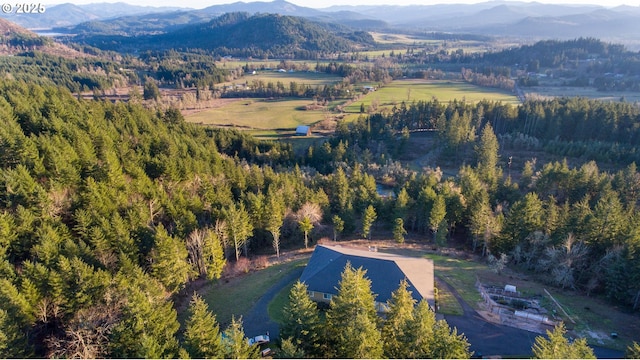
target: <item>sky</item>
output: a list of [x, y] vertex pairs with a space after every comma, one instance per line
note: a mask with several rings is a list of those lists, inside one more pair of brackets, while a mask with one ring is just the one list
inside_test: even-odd
[[[335, 5], [409, 5], [416, 4], [421, 5], [473, 3], [485, 2], [487, 0], [320, 0], [286, 0], [296, 5], [314, 8], [324, 8]], [[250, 2], [255, 0], [192, 0], [183, 2], [179, 0], [55, 0], [48, 2], [52, 5], [54, 4], [65, 3], [82, 4], [104, 2], [125, 2], [133, 5], [150, 6], [166, 6], [179, 7], [202, 8], [213, 5], [230, 3], [238, 1]], [[640, 6], [640, 0], [539, 0], [536, 2], [552, 4], [589, 4], [610, 7], [621, 5]], [[532, 2], [530, 1], [519, 1], [522, 2]]]

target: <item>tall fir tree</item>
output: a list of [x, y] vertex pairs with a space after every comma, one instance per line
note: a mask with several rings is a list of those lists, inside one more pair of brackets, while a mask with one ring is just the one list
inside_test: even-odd
[[441, 224], [445, 219], [446, 215], [446, 205], [444, 197], [438, 194], [435, 199], [429, 215], [429, 227], [433, 233], [434, 239], [434, 244], [438, 236], [438, 232]]
[[498, 166], [499, 154], [498, 156], [499, 143], [491, 125], [487, 123], [482, 130], [479, 145], [475, 148], [478, 164], [478, 170], [480, 178], [488, 185], [489, 189], [495, 189], [497, 185], [501, 172]]
[[285, 307], [283, 311], [284, 315], [284, 321], [282, 325], [280, 334], [282, 338], [290, 338], [296, 346], [303, 350], [305, 354], [320, 356], [319, 350], [321, 338], [320, 317], [317, 304], [310, 298], [305, 284], [297, 281], [292, 288], [289, 295], [289, 302]]
[[393, 233], [394, 239], [397, 243], [402, 244], [405, 240], [404, 235], [408, 234], [404, 227], [404, 223], [402, 218], [399, 217], [395, 219], [394, 224]]
[[168, 234], [161, 224], [157, 229], [155, 239], [155, 245], [151, 253], [152, 265], [152, 272], [155, 277], [160, 280], [170, 293], [175, 293], [184, 286], [190, 277], [191, 269], [187, 260], [188, 252], [185, 246], [182, 242]]
[[222, 338], [222, 345], [224, 354], [223, 358], [228, 359], [254, 359], [259, 357], [259, 348], [255, 345], [249, 345], [248, 340], [245, 336], [244, 330], [242, 324], [242, 319], [237, 319], [233, 316], [231, 323], [224, 332]]
[[365, 210], [363, 215], [362, 224], [362, 236], [368, 239], [371, 239], [371, 228], [377, 217], [375, 209], [373, 205], [369, 205]]
[[209, 309], [205, 301], [199, 295], [193, 294], [192, 298], [188, 309], [190, 316], [186, 323], [184, 338], [185, 347], [191, 358], [223, 358], [225, 355], [222, 348], [220, 328], [215, 316]]
[[380, 358], [383, 354], [383, 350], [381, 334], [377, 327], [378, 318], [374, 301], [374, 296], [371, 291], [371, 281], [365, 277], [366, 271], [361, 268], [354, 270], [350, 263], [346, 264], [339, 284], [338, 295], [332, 297], [329, 309], [326, 314], [328, 343], [332, 344], [330, 356], [341, 358]]
[[401, 281], [399, 288], [393, 293], [391, 298], [387, 304], [389, 310], [386, 315], [382, 329], [382, 337], [384, 341], [384, 356], [390, 358], [408, 358], [410, 354], [407, 344], [412, 336], [408, 333], [410, 323], [413, 319], [414, 313], [414, 309], [416, 302], [408, 288], [408, 283], [406, 279]]
[[419, 302], [415, 308], [412, 321], [409, 324], [406, 332], [409, 336], [406, 344], [409, 358], [430, 358], [453, 359], [463, 359], [470, 358], [469, 343], [463, 335], [457, 333], [456, 329], [451, 329], [445, 320], [436, 320], [435, 313], [429, 306], [425, 300]]
[[280, 237], [283, 224], [285, 209], [284, 199], [276, 193], [270, 192], [268, 198], [269, 210], [266, 215], [266, 230], [270, 232], [272, 236], [272, 246], [278, 258], [280, 255]]
[[555, 327], [553, 331], [547, 330], [547, 338], [540, 336], [536, 337], [532, 350], [535, 358], [540, 359], [596, 359], [593, 351], [587, 344], [586, 339], [582, 338], [570, 342], [565, 336], [566, 330], [564, 322]]

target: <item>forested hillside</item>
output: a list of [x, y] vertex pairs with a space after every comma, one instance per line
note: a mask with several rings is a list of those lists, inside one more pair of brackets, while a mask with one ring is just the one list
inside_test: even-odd
[[[296, 209], [306, 202], [322, 203], [326, 196], [305, 186], [303, 177], [293, 172], [275, 172], [269, 167], [250, 166], [246, 161], [285, 163], [289, 161], [287, 148], [274, 144], [257, 144], [251, 139], [229, 133], [207, 133], [202, 129], [184, 123], [176, 111], [152, 112], [135, 105], [79, 101], [63, 90], [5, 81], [0, 91], [2, 107], [0, 144], [2, 157], [0, 214], [2, 273], [0, 296], [4, 305], [0, 315], [0, 333], [8, 339], [0, 347], [1, 357], [62, 356], [100, 357], [153, 357], [178, 356], [177, 322], [170, 296], [198, 276], [219, 277], [224, 261], [220, 240], [234, 239], [236, 243], [228, 248], [246, 254], [240, 245], [248, 240], [251, 230], [243, 238], [230, 236], [239, 225], [233, 221], [249, 221], [249, 211], [260, 214], [257, 204], [264, 206], [271, 201], [285, 201], [287, 206]], [[248, 158], [229, 157], [224, 152]], [[257, 219], [251, 216], [251, 229]]]
[[[335, 121], [335, 131], [296, 152], [290, 142], [260, 141], [243, 132], [207, 128], [185, 122], [180, 112], [161, 101], [160, 87], [192, 90], [193, 100], [234, 97], [305, 98], [327, 106], [325, 115], [344, 114], [342, 105], [331, 108], [333, 100], [355, 99], [356, 89], [373, 82], [381, 86], [402, 77], [439, 77], [514, 88], [511, 71], [523, 76], [544, 71], [611, 87], [638, 88], [638, 54], [590, 38], [565, 42], [549, 41], [493, 53], [421, 49], [370, 58], [355, 52], [374, 44], [370, 34], [282, 15], [232, 13], [198, 25], [155, 36], [84, 38], [91, 45], [135, 52], [135, 56], [99, 50], [87, 45], [73, 45], [85, 55], [74, 59], [46, 51], [53, 42], [7, 25], [2, 47], [16, 55], [0, 58], [0, 209], [0, 343], [0, 357], [49, 357], [118, 358], [203, 357], [203, 350], [189, 341], [189, 323], [179, 325], [174, 296], [196, 279], [216, 280], [234, 264], [248, 263], [255, 253], [280, 255], [283, 250], [312, 246], [320, 237], [405, 240], [403, 235], [437, 248], [454, 242], [491, 263], [513, 266], [552, 286], [603, 298], [635, 314], [640, 308], [640, 174], [636, 166], [640, 161], [640, 107], [629, 102], [604, 102], [582, 98], [529, 99], [517, 106], [492, 101], [440, 100], [395, 101], [379, 112], [372, 106], [353, 115], [353, 121]], [[263, 58], [280, 57], [278, 65], [308, 75], [309, 64], [296, 64], [288, 59], [331, 57], [331, 62], [317, 61], [313, 75], [331, 75], [340, 80], [322, 85], [244, 80], [245, 85], [228, 88], [215, 86], [252, 72], [256, 63], [219, 68], [215, 60], [224, 54]], [[409, 154], [413, 132], [427, 133], [438, 163], [450, 165], [446, 177], [439, 168], [412, 167], [399, 162]], [[351, 357], [348, 341], [340, 353], [317, 347], [302, 349], [315, 356]], [[99, 100], [120, 86], [131, 92], [127, 102]], [[239, 347], [247, 345], [235, 320], [227, 328]], [[206, 307], [195, 298], [191, 309], [206, 317]], [[379, 196], [378, 185], [393, 187], [393, 196]], [[512, 153], [518, 152], [521, 167], [512, 167]], [[432, 321], [424, 307], [413, 315]], [[371, 357], [380, 357], [380, 343], [375, 342]], [[402, 356], [434, 354], [423, 349]], [[328, 326], [339, 327], [341, 322], [330, 316]], [[366, 328], [375, 331], [374, 316]]]
[[314, 59], [318, 56], [339, 52], [357, 51], [373, 45], [373, 38], [367, 33], [354, 31], [346, 28], [328, 29], [329, 25], [313, 22], [304, 18], [271, 14], [250, 15], [246, 13], [227, 13], [208, 22], [186, 26], [174, 31], [159, 35], [131, 37], [127, 36], [86, 36], [75, 40], [103, 49], [130, 52], [148, 49], [203, 49], [219, 55], [225, 55], [262, 58], [271, 57]]
[[77, 51], [64, 45], [57, 43], [49, 38], [40, 36], [17, 25], [5, 19], [0, 19], [0, 55], [14, 55], [26, 52], [38, 51], [52, 55], [63, 56], [68, 58], [73, 57], [81, 57], [84, 56]]

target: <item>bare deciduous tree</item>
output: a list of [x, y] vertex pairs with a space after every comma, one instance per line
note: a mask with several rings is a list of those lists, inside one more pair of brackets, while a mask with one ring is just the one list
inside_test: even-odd
[[78, 311], [68, 325], [64, 328], [64, 334], [60, 336], [51, 336], [44, 341], [48, 348], [48, 357], [88, 359], [103, 358], [108, 355], [109, 338], [112, 328], [117, 324], [121, 314], [121, 307], [118, 302], [114, 301], [109, 304], [102, 304]]

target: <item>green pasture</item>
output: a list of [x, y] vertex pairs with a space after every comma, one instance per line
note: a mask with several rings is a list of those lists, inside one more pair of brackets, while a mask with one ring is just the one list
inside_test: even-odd
[[[281, 72], [270, 70], [258, 70], [255, 75], [247, 74], [239, 81], [235, 81], [235, 83], [248, 83], [250, 86], [253, 81], [263, 81], [265, 84], [270, 82], [274, 83], [281, 82], [288, 89], [290, 83], [295, 81], [299, 86], [304, 85], [318, 86], [321, 85], [331, 85], [341, 81], [342, 77], [330, 74], [322, 73], [318, 73], [314, 71]], [[312, 67], [315, 68], [315, 63]]]
[[[429, 38], [424, 38], [419, 36], [404, 34], [400, 34], [382, 33], [372, 32], [371, 34], [374, 39], [377, 43], [384, 44], [402, 44], [411, 45], [415, 44], [422, 45], [436, 45], [441, 44], [445, 41], [441, 40], [436, 40]], [[391, 52], [388, 49], [387, 52]]]
[[389, 83], [375, 91], [369, 93], [365, 96], [346, 107], [344, 112], [353, 113], [359, 113], [361, 104], [364, 103], [366, 110], [374, 103], [378, 103], [378, 107], [391, 107], [404, 101], [409, 103], [415, 101], [423, 100], [425, 101], [435, 98], [442, 102], [448, 102], [455, 99], [470, 102], [477, 102], [482, 100], [499, 101], [506, 103], [518, 104], [519, 102], [516, 96], [508, 92], [497, 89], [487, 88], [477, 86], [463, 82], [446, 81], [410, 80], [400, 80]]
[[222, 107], [209, 109], [204, 111], [185, 116], [186, 121], [205, 125], [224, 126], [229, 126], [255, 130], [294, 129], [299, 125], [309, 125], [314, 123], [323, 119], [323, 112], [320, 110], [304, 110], [305, 107], [313, 102], [307, 99], [281, 99], [277, 100], [255, 99], [241, 99]]

